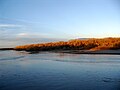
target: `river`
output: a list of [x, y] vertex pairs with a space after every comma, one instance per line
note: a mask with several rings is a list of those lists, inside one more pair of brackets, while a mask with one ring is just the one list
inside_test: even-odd
[[90, 54], [73, 54], [61, 53], [43, 52], [31, 54], [26, 52], [15, 51], [9, 50], [11, 51], [0, 51], [0, 90], [120, 90], [120, 55], [102, 55], [96, 54], [98, 55]]

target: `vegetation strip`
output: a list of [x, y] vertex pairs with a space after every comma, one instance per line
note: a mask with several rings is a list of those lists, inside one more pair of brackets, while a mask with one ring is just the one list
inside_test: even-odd
[[45, 43], [33, 44], [27, 45], [17, 46], [13, 49], [18, 50], [33, 51], [45, 51], [60, 50], [89, 50], [93, 51], [100, 50], [116, 50], [120, 49], [120, 38], [107, 38], [99, 39], [94, 38], [90, 39], [82, 40], [78, 39], [70, 40], [65, 42], [63, 41], [55, 42]]

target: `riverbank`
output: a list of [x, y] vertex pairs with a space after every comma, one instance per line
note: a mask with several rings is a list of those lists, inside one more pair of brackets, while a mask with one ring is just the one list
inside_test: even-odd
[[14, 50], [14, 48], [0, 48], [0, 50]]
[[65, 53], [78, 54], [107, 54], [120, 55], [120, 50], [94, 50], [96, 51], [88, 50], [63, 50], [61, 51], [55, 51], [53, 52]]
[[[120, 49], [116, 50], [56, 50], [46, 51], [49, 52], [59, 53], [63, 53], [76, 54], [107, 54], [120, 55]], [[13, 48], [0, 48], [1, 51], [8, 50], [10, 50], [19, 51]], [[21, 50], [24, 51], [29, 52], [31, 54], [42, 52], [47, 52], [45, 51], [31, 51]]]
[[[77, 51], [77, 53], [105, 53], [103, 52], [108, 53], [110, 52], [108, 51], [101, 52], [102, 49], [103, 50], [111, 50], [110, 53], [113, 50], [119, 50], [120, 48], [120, 38], [105, 38], [101, 39], [93, 38], [94, 39], [89, 39], [83, 40], [77, 39], [66, 41], [51, 42], [47, 43], [30, 44], [26, 45], [17, 46], [13, 49], [20, 51], [23, 51], [21, 50], [26, 51], [64, 51], [64, 52], [68, 51], [66, 52], [71, 51], [69, 52]], [[99, 50], [100, 52], [98, 52]]]
[[83, 40], [77, 39], [66, 41], [51, 42], [47, 43], [42, 43], [32, 44], [17, 46], [13, 48], [1, 48], [0, 50], [10, 50], [23, 51], [32, 52], [30, 53], [36, 52], [34, 53], [38, 52], [37, 53], [46, 51], [49, 52], [58, 52], [65, 53], [80, 54], [120, 54], [120, 38], [104, 38], [100, 39], [96, 38], [91, 38], [93, 39], [89, 39]]

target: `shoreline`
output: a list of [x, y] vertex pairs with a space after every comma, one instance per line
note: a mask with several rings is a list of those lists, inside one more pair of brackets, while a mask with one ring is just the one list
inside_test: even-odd
[[14, 48], [0, 48], [0, 50], [14, 50]]
[[[76, 54], [103, 54], [116, 55], [120, 55], [120, 49], [116, 50], [47, 50], [48, 53], [49, 52], [59, 53], [63, 53]], [[36, 51], [38, 50], [34, 51], [21, 50], [17, 50], [13, 48], [0, 48], [0, 51], [15, 50], [13, 51], [25, 51], [31, 53], [29, 54], [33, 54], [41, 52], [46, 52], [46, 51]]]
[[77, 54], [103, 54], [116, 55], [120, 55], [120, 50], [98, 50], [94, 51], [90, 50], [70, 50], [64, 51], [65, 50], [61, 51], [57, 51], [57, 52], [64, 53]]
[[79, 54], [120, 54], [120, 38], [104, 38], [100, 39], [96, 38], [92, 38], [92, 39], [81, 40], [79, 39], [75, 39], [67, 41], [62, 41], [54, 42], [44, 43], [30, 44], [18, 46], [14, 47], [14, 51], [15, 50], [21, 51], [24, 50], [22, 51], [35, 52], [47, 51], [52, 52], [50, 51], [55, 52], [68, 53]]
[[94, 51], [90, 50], [64, 50], [60, 51], [54, 51], [52, 52], [63, 53], [77, 54], [103, 54], [116, 55], [120, 55], [120, 50], [98, 50]]

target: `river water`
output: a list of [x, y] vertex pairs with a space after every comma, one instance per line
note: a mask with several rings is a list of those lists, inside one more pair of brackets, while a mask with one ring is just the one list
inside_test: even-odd
[[91, 54], [93, 55], [85, 54], [70, 54], [60, 53], [42, 52], [34, 54], [30, 54], [26, 52], [10, 51], [0, 51], [0, 90], [120, 90], [120, 55], [97, 55]]

